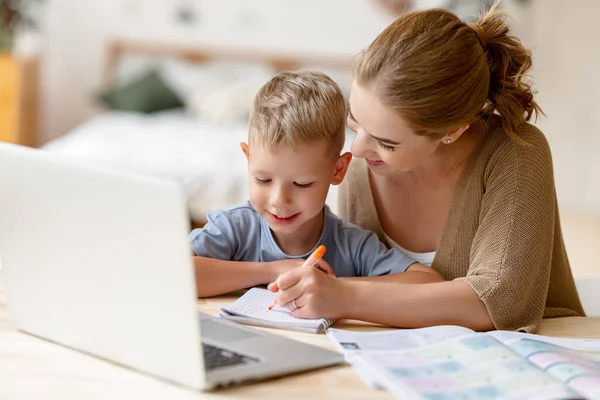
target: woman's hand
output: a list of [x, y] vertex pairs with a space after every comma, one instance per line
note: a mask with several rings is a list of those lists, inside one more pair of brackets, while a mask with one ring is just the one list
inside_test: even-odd
[[301, 318], [324, 318], [339, 319], [343, 314], [344, 307], [351, 303], [344, 297], [347, 293], [344, 281], [329, 273], [324, 273], [324, 263], [330, 268], [322, 259], [312, 267], [299, 268], [282, 274], [277, 280], [269, 285], [268, 289], [274, 292], [279, 292], [276, 298], [276, 302], [279, 306], [288, 308], [293, 316]]
[[[304, 259], [288, 259], [286, 260], [274, 261], [266, 263], [266, 265], [269, 270], [269, 279], [267, 284], [272, 284], [277, 281], [278, 277], [287, 272], [298, 268], [302, 266], [305, 261]], [[329, 264], [323, 260], [318, 260], [318, 262], [313, 265], [313, 268], [316, 268], [325, 273], [332, 276], [336, 276], [333, 270]], [[273, 291], [277, 291], [276, 285]]]

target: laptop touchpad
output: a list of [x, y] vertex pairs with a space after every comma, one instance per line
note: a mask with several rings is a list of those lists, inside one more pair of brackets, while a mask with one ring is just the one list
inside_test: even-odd
[[243, 340], [255, 337], [260, 335], [244, 329], [237, 329], [235, 327], [210, 319], [201, 319], [201, 336], [204, 338], [209, 338], [224, 343], [235, 341]]

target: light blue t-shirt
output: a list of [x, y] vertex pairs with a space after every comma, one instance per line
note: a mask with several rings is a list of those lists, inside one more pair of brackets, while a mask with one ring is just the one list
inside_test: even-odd
[[[217, 210], [208, 214], [207, 223], [204, 227], [191, 231], [190, 238], [192, 248], [198, 256], [222, 260], [256, 262], [267, 262], [288, 259], [301, 258], [306, 259], [314, 249], [301, 256], [291, 256], [284, 253], [276, 243], [267, 222], [255, 211], [250, 202], [246, 202], [226, 210]], [[412, 264], [416, 262], [397, 249], [388, 249], [379, 239], [375, 233], [362, 229], [336, 216], [325, 205], [324, 212], [324, 227], [316, 247], [322, 243], [327, 249], [323, 259], [329, 263], [338, 277], [375, 276], [403, 272]]]

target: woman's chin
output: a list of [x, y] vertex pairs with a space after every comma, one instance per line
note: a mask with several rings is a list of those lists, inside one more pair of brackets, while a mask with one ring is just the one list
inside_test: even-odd
[[375, 173], [379, 175], [385, 175], [393, 171], [393, 167], [392, 169], [388, 164], [382, 163], [383, 164], [374, 165], [371, 163], [367, 162], [368, 169]]

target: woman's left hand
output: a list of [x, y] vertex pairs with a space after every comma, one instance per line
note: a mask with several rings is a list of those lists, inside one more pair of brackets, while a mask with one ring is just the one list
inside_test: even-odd
[[345, 300], [346, 290], [344, 281], [327, 274], [315, 267], [295, 269], [280, 275], [278, 279], [269, 285], [268, 289], [272, 291], [278, 291], [276, 302], [279, 306], [288, 308], [294, 317], [303, 318], [323, 318], [338, 319], [342, 317], [344, 307], [350, 303]]

